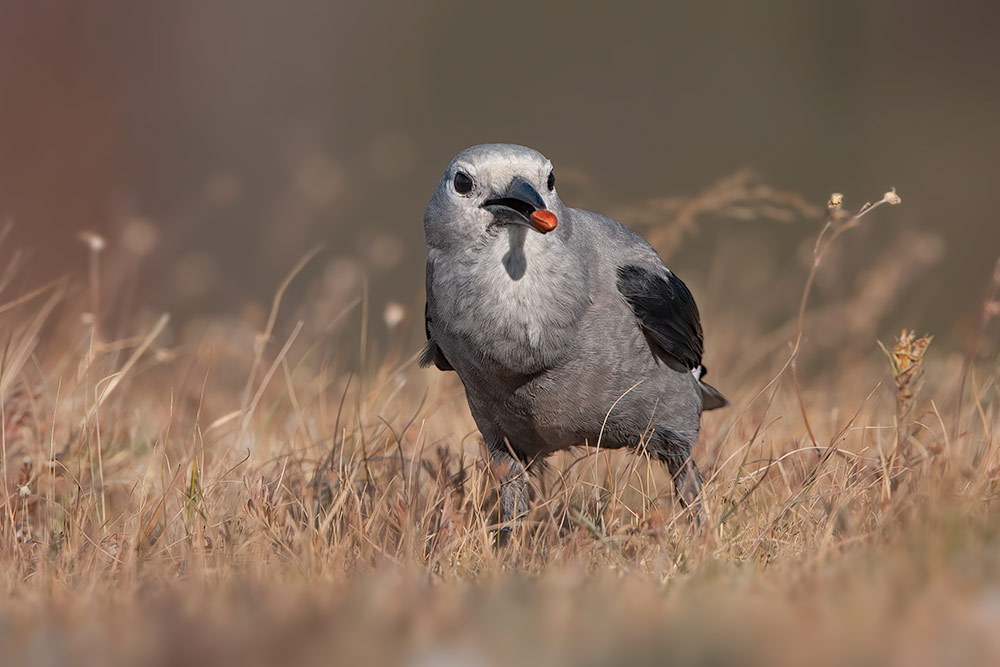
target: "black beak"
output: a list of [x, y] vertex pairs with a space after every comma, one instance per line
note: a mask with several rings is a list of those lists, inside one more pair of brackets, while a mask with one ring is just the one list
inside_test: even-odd
[[531, 226], [531, 214], [540, 209], [545, 209], [545, 203], [537, 191], [526, 181], [520, 177], [515, 177], [501, 197], [488, 199], [481, 206], [507, 222]]

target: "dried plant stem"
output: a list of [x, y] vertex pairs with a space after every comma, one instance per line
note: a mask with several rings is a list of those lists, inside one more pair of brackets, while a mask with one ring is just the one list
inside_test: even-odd
[[[4, 509], [10, 524], [12, 546], [16, 548], [16, 525], [14, 511], [12, 505], [12, 498], [8, 483], [8, 476], [9, 462], [7, 448], [6, 425], [7, 418], [5, 409], [6, 403], [0, 396], [0, 446], [3, 459], [0, 466], [0, 473], [3, 477], [4, 495]], [[0, 357], [0, 377], [2, 377], [9, 345], [4, 348], [3, 353]]]
[[244, 411], [241, 429], [241, 434], [245, 434], [248, 428], [254, 412], [274, 374], [289, 351], [291, 346], [301, 330], [304, 324], [303, 320], [299, 320], [274, 361], [267, 371], [251, 401]]
[[116, 389], [127, 374], [136, 364], [143, 354], [160, 334], [166, 326], [170, 318], [169, 314], [165, 313], [158, 320], [150, 332], [136, 349], [118, 372], [107, 378], [108, 382], [104, 389], [97, 395], [93, 404], [83, 420], [84, 424], [94, 417], [98, 410]]
[[[810, 422], [797, 374], [797, 360], [803, 338], [805, 313], [808, 299], [820, 265], [824, 255], [838, 237], [847, 230], [857, 226], [863, 216], [883, 204], [895, 205], [901, 201], [893, 188], [884, 194], [882, 198], [874, 203], [866, 203], [856, 214], [845, 217], [841, 207], [842, 203], [842, 195], [834, 193], [829, 200], [824, 224], [816, 240], [814, 247], [812, 264], [800, 299], [791, 351], [789, 358], [781, 372], [787, 368], [791, 369], [791, 374], [805, 428], [814, 446], [819, 446], [818, 442]], [[827, 238], [827, 232], [832, 229], [832, 234]]]
[[311, 260], [322, 250], [324, 246], [320, 245], [315, 247], [300, 259], [279, 286], [272, 301], [272, 305], [264, 331], [257, 336], [254, 347], [254, 357], [249, 375], [242, 394], [241, 404], [244, 410], [248, 409], [253, 390], [253, 385], [258, 371], [261, 365], [264, 351], [273, 334], [278, 311], [284, 295], [289, 286], [294, 279]]
[[973, 340], [964, 358], [959, 383], [952, 437], [957, 439], [960, 434], [965, 388], [968, 383], [969, 375], [979, 353], [983, 337], [990, 320], [1000, 312], [1000, 257], [994, 267], [990, 284], [982, 306], [980, 322], [975, 332]]
[[99, 330], [99, 312], [100, 304], [99, 281], [99, 252], [101, 251], [92, 244], [89, 253], [89, 277], [90, 309], [94, 316], [94, 325], [95, 331]]

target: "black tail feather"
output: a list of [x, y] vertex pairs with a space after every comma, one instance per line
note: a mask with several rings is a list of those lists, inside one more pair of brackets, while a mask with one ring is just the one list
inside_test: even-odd
[[730, 403], [719, 391], [707, 383], [699, 381], [703, 400], [703, 410], [712, 410], [727, 407]]

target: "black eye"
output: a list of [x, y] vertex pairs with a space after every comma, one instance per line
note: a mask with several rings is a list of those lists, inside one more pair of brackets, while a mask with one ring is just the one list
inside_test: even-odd
[[470, 176], [463, 172], [457, 172], [454, 178], [454, 186], [456, 191], [461, 194], [467, 194], [471, 192], [473, 188], [473, 181]]
[[547, 186], [549, 191], [553, 191], [555, 184], [555, 179], [554, 172], [550, 172], [548, 176], [547, 182]]

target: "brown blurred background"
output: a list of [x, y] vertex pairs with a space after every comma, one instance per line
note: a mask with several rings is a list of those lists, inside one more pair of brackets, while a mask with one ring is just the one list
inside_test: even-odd
[[[905, 205], [881, 211], [851, 239], [820, 290], [872, 290], [883, 280], [869, 271], [888, 254], [914, 252], [918, 267], [880, 301], [879, 332], [910, 326], [947, 336], [963, 336], [970, 326], [1000, 249], [994, 187], [1000, 149], [1000, 40], [995, 39], [998, 14], [991, 3], [888, 2], [679, 4], [475, 2], [355, 3], [304, 0], [296, 2], [14, 2], [0, 1], [0, 216], [14, 223], [3, 253], [18, 245], [32, 251], [22, 288], [67, 271], [83, 277], [87, 257], [78, 232], [91, 229], [107, 239], [110, 253], [132, 257], [131, 302], [171, 311], [181, 318], [212, 313], [239, 315], [255, 304], [267, 304], [280, 280], [303, 254], [320, 242], [326, 247], [289, 294], [300, 303], [316, 284], [354, 295], [364, 275], [370, 280], [373, 313], [392, 300], [406, 304], [414, 343], [419, 334], [423, 258], [421, 214], [443, 167], [453, 154], [469, 144], [500, 141], [530, 144], [554, 160], [564, 202], [606, 212], [659, 195], [693, 195], [744, 166], [754, 169], [763, 181], [821, 205], [832, 190], [843, 192], [851, 209], [896, 185]], [[667, 260], [695, 289], [709, 320], [733, 311], [753, 318], [755, 297], [789, 274], [799, 290], [806, 268], [802, 252], [817, 230], [818, 219], [779, 222], [716, 219]]]

